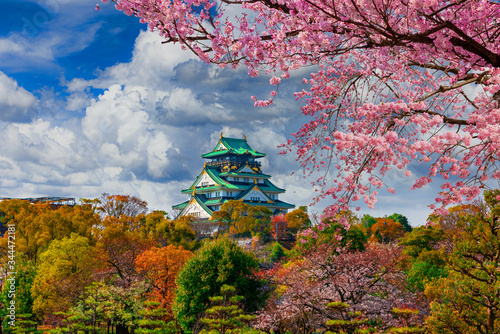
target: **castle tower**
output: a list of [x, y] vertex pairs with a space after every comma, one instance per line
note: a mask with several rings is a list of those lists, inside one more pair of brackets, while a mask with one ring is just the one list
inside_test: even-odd
[[219, 140], [213, 151], [202, 155], [202, 158], [207, 159], [201, 172], [194, 182], [188, 189], [182, 190], [184, 194], [191, 195], [190, 200], [174, 206], [173, 209], [181, 210], [181, 215], [191, 215], [201, 219], [209, 219], [214, 211], [218, 211], [223, 203], [230, 200], [241, 200], [245, 203], [252, 206], [264, 206], [277, 214], [286, 212], [296, 206], [279, 200], [279, 195], [286, 191], [277, 187], [269, 180], [271, 176], [261, 172], [261, 163], [257, 161], [266, 155], [254, 150], [247, 144], [246, 137], [240, 139], [223, 137], [222, 132]]

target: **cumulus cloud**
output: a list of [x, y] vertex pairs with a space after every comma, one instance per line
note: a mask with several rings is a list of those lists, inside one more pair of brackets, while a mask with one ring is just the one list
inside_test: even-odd
[[166, 45], [162, 44], [162, 38], [156, 34], [151, 32], [141, 31], [135, 43], [131, 61], [127, 63], [120, 63], [99, 72], [97, 79], [89, 80], [78, 78], [72, 80], [67, 83], [67, 87], [69, 91], [81, 91], [88, 87], [106, 89], [115, 84], [126, 85], [130, 87], [156, 89], [160, 95], [168, 90], [168, 84], [176, 65], [193, 58], [190, 54], [181, 50], [179, 45]]
[[36, 98], [34, 95], [18, 85], [16, 81], [6, 75], [2, 72], [0, 72], [0, 121], [21, 122], [26, 122], [32, 119], [36, 115], [34, 107], [36, 102]]

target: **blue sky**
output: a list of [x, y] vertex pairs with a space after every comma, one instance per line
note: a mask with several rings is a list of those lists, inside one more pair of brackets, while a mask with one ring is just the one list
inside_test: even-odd
[[[163, 44], [157, 34], [149, 32], [136, 18], [129, 17], [115, 10], [114, 6], [100, 3], [101, 10], [95, 11], [96, 0], [0, 0], [0, 7], [5, 14], [0, 27], [0, 197], [64, 196], [94, 198], [103, 193], [136, 195], [147, 201], [151, 209], [163, 209], [169, 211], [171, 206], [185, 200], [180, 190], [188, 187], [202, 168], [203, 160], [200, 155], [214, 148], [221, 131], [227, 136], [241, 137], [245, 134], [251, 147], [268, 155], [263, 162], [263, 172], [271, 174], [273, 183], [288, 190], [282, 199], [298, 206], [311, 204], [314, 193], [308, 178], [304, 179], [294, 155], [278, 155], [277, 145], [286, 141], [306, 120], [300, 113], [301, 102], [294, 99], [293, 92], [303, 90], [302, 78], [308, 76], [307, 70], [297, 71], [281, 85], [279, 94], [270, 108], [254, 108], [250, 95], [265, 99], [270, 95], [269, 77], [250, 78], [243, 67], [237, 70], [223, 69], [200, 62], [177, 46]], [[381, 194], [375, 210], [362, 209], [361, 213], [382, 216], [397, 212], [407, 216], [413, 225], [422, 225], [430, 211], [426, 205], [433, 201], [437, 190], [430, 187], [414, 192], [408, 192], [412, 182], [395, 172], [391, 177], [399, 183], [397, 196]], [[325, 200], [309, 209], [320, 212], [329, 202]]]

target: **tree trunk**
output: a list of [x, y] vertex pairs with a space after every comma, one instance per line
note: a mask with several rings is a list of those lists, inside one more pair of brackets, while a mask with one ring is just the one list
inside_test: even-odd
[[120, 324], [118, 324], [115, 326], [116, 330], [116, 334], [130, 334], [129, 330], [127, 326]]

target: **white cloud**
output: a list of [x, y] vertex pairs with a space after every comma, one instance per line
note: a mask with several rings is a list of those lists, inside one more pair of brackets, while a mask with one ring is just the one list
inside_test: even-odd
[[92, 80], [74, 79], [67, 83], [67, 87], [69, 91], [80, 91], [90, 86], [97, 88], [106, 89], [115, 84], [126, 85], [130, 87], [135, 86], [153, 89], [157, 90], [164, 93], [168, 91], [167, 87], [176, 65], [194, 58], [190, 53], [181, 51], [180, 45], [162, 44], [163, 39], [158, 34], [147, 31], [141, 31], [135, 42], [132, 60], [128, 63], [121, 63], [107, 68], [99, 73], [98, 78]]
[[0, 121], [7, 121], [22, 122], [30, 120], [34, 115], [34, 108], [36, 101], [36, 99], [34, 95], [18, 85], [18, 83], [13, 79], [9, 77], [2, 72], [0, 72]]

